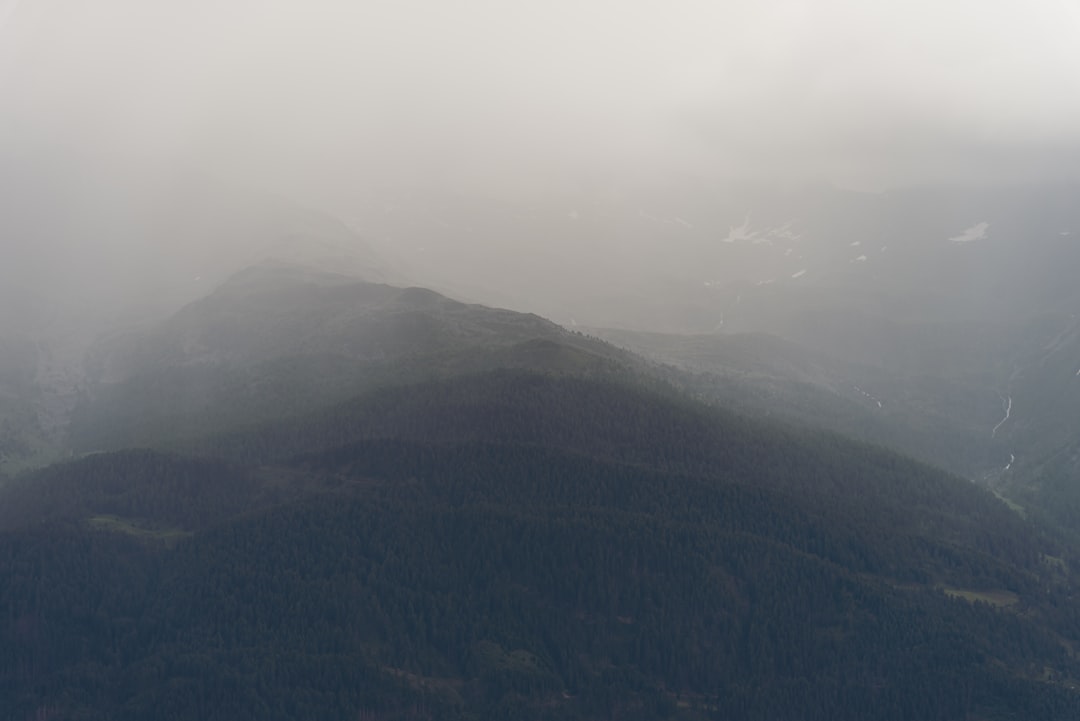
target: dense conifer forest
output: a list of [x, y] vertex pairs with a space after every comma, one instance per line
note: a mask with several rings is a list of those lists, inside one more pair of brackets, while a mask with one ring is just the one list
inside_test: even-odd
[[422, 289], [401, 289], [269, 264], [246, 272], [147, 333], [118, 336], [91, 351], [92, 376], [72, 416], [67, 459], [0, 479], [0, 717], [21, 720], [252, 719], [728, 719], [1065, 720], [1080, 716], [1080, 609], [1074, 600], [1073, 536], [1035, 521], [976, 484], [882, 448], [702, 394], [699, 379], [532, 316], [459, 303]]
[[321, 413], [206, 440], [200, 456], [146, 450], [102, 453], [19, 477], [5, 484], [0, 507], [0, 607], [4, 623], [0, 677], [8, 718], [164, 719], [555, 718], [1066, 719], [1080, 710], [1080, 666], [1069, 651], [1080, 631], [1067, 568], [1069, 549], [972, 484], [876, 448], [818, 432], [787, 429], [706, 408], [669, 391], [610, 381], [520, 371], [499, 371], [376, 391]]
[[1080, 0], [1049, 2], [498, 0], [173, 0], [0, 0], [0, 721], [1080, 721]]

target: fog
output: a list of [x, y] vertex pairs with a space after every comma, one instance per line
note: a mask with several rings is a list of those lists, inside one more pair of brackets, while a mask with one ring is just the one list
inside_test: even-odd
[[[231, 254], [231, 267], [254, 253], [249, 246], [227, 252], [217, 242], [228, 233], [176, 233], [177, 217], [223, 214], [220, 201], [191, 201], [225, 187], [233, 198], [264, 194], [327, 210], [393, 257], [388, 264], [417, 263], [421, 281], [449, 283], [416, 259], [422, 250], [463, 266], [460, 292], [556, 312], [533, 295], [507, 296], [507, 283], [520, 285], [507, 258], [475, 259], [496, 252], [543, 256], [545, 243], [604, 258], [614, 246], [632, 250], [615, 269], [632, 282], [658, 261], [641, 250], [651, 231], [612, 225], [591, 235], [499, 229], [499, 240], [476, 239], [442, 220], [443, 237], [388, 226], [364, 210], [421, 193], [549, 202], [578, 218], [582, 197], [607, 198], [636, 183], [671, 188], [670, 178], [770, 188], [806, 184], [874, 192], [913, 185], [1011, 185], [1075, 180], [1080, 159], [1080, 2], [937, 2], [558, 0], [533, 3], [482, 1], [190, 0], [182, 3], [142, 0], [7, 0], [0, 4], [0, 155], [7, 206], [3, 244], [8, 266], [68, 267], [48, 291], [71, 290], [99, 272], [109, 289], [165, 256], [174, 275], [202, 278], [214, 253]], [[659, 192], [635, 214], [706, 228], [708, 219], [682, 217], [679, 205]], [[727, 215], [717, 214], [708, 233], [723, 234], [752, 210], [734, 203]], [[33, 272], [9, 272], [8, 282], [40, 283]], [[986, 219], [960, 215], [954, 236]], [[550, 268], [566, 260], [562, 250], [551, 257]]]
[[688, 167], [735, 177], [816, 178], [851, 186], [876, 187], [951, 179], [998, 178], [1075, 174], [1080, 115], [1080, 5], [1075, 2], [818, 2], [662, 2], [650, 0], [524, 3], [473, 0], [381, 2], [196, 0], [192, 2], [9, 0], [2, 9], [0, 97], [4, 146], [46, 145], [111, 163], [156, 160], [207, 166], [247, 178], [314, 186], [352, 182], [529, 183], [536, 178], [653, 167]]
[[860, 718], [871, 705], [885, 718], [1080, 719], [1080, 545], [1080, 0], [0, 0], [0, 705], [7, 719], [565, 718]]

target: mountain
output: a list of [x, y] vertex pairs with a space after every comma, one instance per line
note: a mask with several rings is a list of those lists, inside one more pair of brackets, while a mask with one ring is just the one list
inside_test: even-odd
[[285, 200], [228, 189], [196, 175], [177, 171], [152, 173], [118, 169], [105, 172], [55, 150], [52, 154], [19, 153], [0, 149], [0, 237], [6, 238], [0, 270], [0, 395], [5, 401], [0, 412], [0, 467], [12, 469], [46, 462], [63, 454], [68, 448], [67, 427], [80, 391], [87, 383], [84, 355], [99, 337], [128, 333], [159, 323], [242, 269], [272, 259], [342, 272], [376, 281], [394, 280], [396, 272], [357, 234], [334, 218]]
[[1012, 371], [1002, 385], [1000, 419], [994, 430], [994, 439], [1010, 452], [1008, 462], [995, 477], [995, 483], [1021, 503], [1046, 514], [1060, 525], [1074, 532], [1080, 530], [1080, 466], [1077, 459], [1078, 410], [1080, 403], [1080, 329], [1075, 318], [1061, 319], [1062, 330], [1038, 344], [1032, 344], [1014, 356]]
[[1001, 402], [991, 381], [981, 374], [943, 376], [846, 360], [770, 334], [741, 334], [676, 335], [609, 329], [589, 329], [590, 333], [649, 358], [690, 372], [686, 385], [702, 399], [753, 415], [761, 415], [803, 426], [820, 427], [898, 450], [967, 477], [982, 479], [988, 466], [999, 467], [1001, 451], [996, 448], [990, 430], [1001, 418]]
[[[1070, 465], [1049, 465], [1071, 442], [1071, 398], [1057, 389], [1076, 385], [1069, 348], [1075, 334], [1058, 330], [1065, 320], [1050, 315], [1022, 324], [880, 322], [878, 327], [841, 327], [843, 323], [818, 320], [813, 326], [830, 339], [829, 349], [762, 334], [669, 335], [598, 329], [590, 331], [617, 346], [566, 330], [536, 316], [458, 302], [421, 288], [400, 288], [277, 261], [267, 261], [234, 276], [215, 291], [149, 330], [106, 337], [91, 352], [69, 436], [77, 452], [163, 443], [168, 447], [255, 423], [312, 412], [374, 387], [505, 367], [645, 378], [671, 383], [715, 404], [800, 425], [821, 427], [896, 449], [989, 485], [1032, 513], [1050, 512], [1054, 521], [1068, 529], [1075, 522], [1061, 494], [1038, 489], [1071, 488]], [[1057, 368], [1054, 384], [1042, 387], [1049, 367]], [[1014, 405], [1017, 414], [1004, 421], [1006, 404]], [[615, 346], [645, 354], [652, 364]]]
[[[248, 268], [157, 324], [103, 336], [92, 346], [68, 438], [76, 457], [6, 479], [0, 486], [0, 619], [0, 695], [10, 718], [491, 718], [785, 718], [1068, 719], [1080, 712], [1077, 609], [1072, 602], [1076, 542], [970, 482], [876, 446], [846, 439], [811, 423], [849, 372], [889, 378], [880, 368], [852, 363], [832, 369], [828, 356], [767, 336], [688, 339], [675, 356], [697, 358], [697, 377], [527, 314], [456, 301], [424, 288], [400, 287], [275, 261]], [[761, 397], [771, 386], [782, 400], [810, 388], [797, 412], [775, 415]], [[728, 372], [730, 392], [708, 392]], [[672, 339], [641, 336], [664, 349]]]
[[656, 361], [671, 364], [695, 374], [690, 386], [703, 399], [794, 423], [822, 427], [900, 450], [988, 486], [1030, 513], [1040, 515], [1072, 534], [1080, 527], [1080, 514], [1075, 495], [1080, 479], [1074, 451], [1077, 411], [1080, 407], [1075, 320], [1054, 315], [1022, 324], [993, 327], [921, 326], [893, 327], [894, 336], [881, 339], [892, 350], [870, 359], [867, 346], [852, 352], [839, 343], [829, 352], [777, 337], [759, 334], [715, 334], [687, 336], [592, 328], [592, 333]]
[[922, 187], [871, 193], [811, 185], [736, 184], [688, 176], [583, 183], [574, 190], [521, 200], [389, 190], [356, 200], [350, 219], [427, 283], [456, 284], [474, 297], [532, 308], [658, 360], [700, 373], [696, 390], [702, 397], [802, 423], [807, 422], [895, 447], [992, 487], [1033, 514], [1043, 514], [1071, 533], [1080, 527], [1074, 496], [1080, 477], [1074, 458], [1080, 363], [1073, 341], [1080, 297], [1074, 275], [1080, 261], [1080, 224], [1074, 183], [1034, 183], [1009, 187]]
[[632, 362], [630, 354], [564, 329], [537, 316], [462, 303], [422, 288], [401, 288], [269, 261], [239, 273], [208, 296], [192, 304], [149, 331], [105, 339], [91, 353], [87, 362], [89, 382], [74, 416], [71, 433], [74, 449], [85, 451], [153, 443], [155, 439], [203, 434], [318, 409], [379, 385], [499, 367], [518, 367], [578, 373], [621, 373]]
[[473, 718], [504, 714], [519, 718], [865, 718], [1071, 718], [1080, 707], [1074, 687], [1080, 668], [1068, 650], [1080, 628], [1071, 602], [1070, 551], [975, 485], [897, 456], [827, 434], [791, 431], [700, 405], [675, 392], [619, 380], [509, 368], [374, 390], [340, 407], [228, 436], [216, 448], [228, 461], [143, 451], [105, 452], [22, 476], [0, 490], [0, 605], [7, 619], [0, 670], [10, 717], [139, 718]]

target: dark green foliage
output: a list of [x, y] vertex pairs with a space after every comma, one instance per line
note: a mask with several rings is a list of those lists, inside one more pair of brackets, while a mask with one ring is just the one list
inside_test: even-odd
[[45, 470], [24, 475], [4, 489], [4, 503], [0, 505], [0, 529], [52, 522], [79, 522], [93, 516], [110, 515], [168, 526], [193, 529], [220, 519], [229, 518], [250, 507], [267, 491], [255, 479], [251, 469], [214, 461], [180, 458], [143, 449], [91, 456], [79, 461], [55, 465]]
[[[92, 378], [71, 429], [78, 450], [156, 447], [96, 454], [12, 479], [0, 487], [0, 718], [25, 719], [513, 719], [1072, 719], [1080, 716], [1080, 667], [1069, 649], [1080, 643], [1080, 612], [1071, 597], [1071, 547], [1049, 538], [976, 486], [883, 450], [824, 433], [783, 427], [706, 407], [678, 393], [686, 379], [532, 316], [459, 303], [422, 289], [401, 289], [274, 266], [246, 272], [152, 332], [96, 351]], [[1005, 609], [949, 597], [944, 590], [1016, 601]]]
[[[917, 535], [930, 535], [1007, 554], [1010, 563], [1030, 563], [1033, 559], [1018, 548], [1000, 548], [1004, 535], [1033, 539], [1034, 530], [996, 499], [971, 484], [889, 452], [821, 432], [792, 430], [704, 407], [663, 388], [648, 390], [637, 384], [544, 375], [515, 371], [497, 372], [380, 391], [300, 422], [275, 424], [247, 433], [212, 438], [196, 447], [204, 452], [248, 462], [270, 459], [281, 461], [298, 454], [349, 448], [351, 443], [374, 438], [409, 439], [429, 444], [493, 441], [558, 449], [601, 460], [749, 485], [797, 496], [799, 503], [859, 514], [888, 515], [888, 532], [903, 528]], [[404, 453], [383, 470], [408, 468], [413, 460]], [[548, 459], [537, 458], [534, 464], [541, 467]]]
[[[502, 371], [376, 392], [334, 409], [202, 444], [231, 458], [227, 463], [145, 451], [102, 454], [21, 477], [1, 491], [0, 574], [0, 695], [3, 718], [160, 719], [788, 719], [1073, 719], [1080, 713], [1080, 698], [1070, 689], [1080, 671], [1066, 644], [1080, 642], [1080, 613], [1072, 601], [1067, 568], [1045, 559], [1068, 554], [979, 488], [887, 452], [829, 435], [785, 430], [704, 408], [663, 389], [613, 381]], [[939, 587], [1015, 593], [1017, 604], [1004, 609], [945, 597]], [[189, 534], [162, 544], [154, 534], [170, 528]]]

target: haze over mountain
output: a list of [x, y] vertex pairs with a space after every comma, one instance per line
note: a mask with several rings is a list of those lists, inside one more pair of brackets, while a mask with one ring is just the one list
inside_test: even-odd
[[240, 274], [151, 329], [100, 340], [70, 430], [73, 449], [98, 451], [0, 484], [0, 602], [14, 621], [4, 625], [0, 671], [11, 713], [101, 718], [214, 718], [486, 717], [503, 711], [519, 718], [706, 718], [737, 710], [744, 718], [857, 718], [873, 709], [884, 716], [1066, 719], [1077, 711], [1076, 608], [1071, 602], [1073, 545], [1068, 538], [1024, 518], [984, 488], [895, 454], [810, 428], [785, 426], [701, 404], [679, 389], [686, 377], [532, 315], [456, 302], [422, 288], [400, 288], [280, 263], [264, 263]]
[[[1069, 292], [1070, 251], [1055, 247], [1078, 234], [1074, 210], [1080, 102], [1077, 10], [1072, 3], [951, 4], [759, 3], [546, 3], [544, 8], [497, 8], [483, 2], [378, 4], [201, 2], [169, 7], [117, 0], [86, 6], [72, 0], [8, 1], [0, 18], [0, 107], [8, 121], [0, 128], [6, 293], [23, 286], [86, 309], [170, 302], [169, 311], [197, 295], [169, 288], [197, 276], [210, 285], [258, 259], [250, 238], [258, 225], [261, 248], [288, 233], [267, 193], [338, 217], [395, 265], [394, 278], [583, 324], [701, 332], [719, 326], [776, 331], [771, 302], [738, 307], [739, 291], [713, 298], [733, 283], [770, 295], [785, 291], [756, 284], [843, 286], [832, 306], [899, 304], [906, 313], [993, 316], [1044, 307]], [[348, 232], [323, 230], [342, 244]]]
[[1080, 537], [1080, 13], [1078, 3], [858, 2], [854, 0], [457, 2], [0, 0], [0, 717], [16, 719], [659, 719], [1078, 719], [1080, 624], [1075, 589]]

